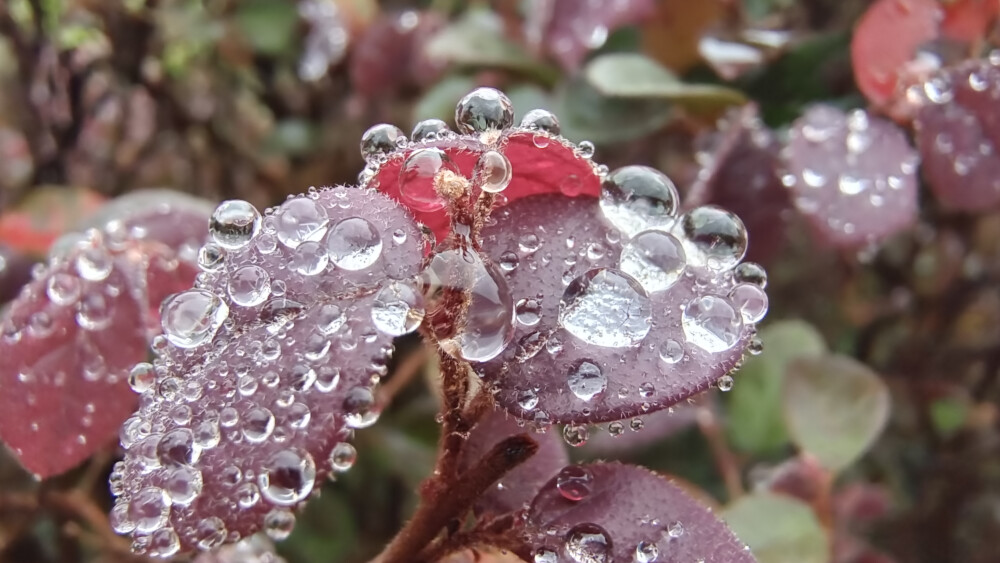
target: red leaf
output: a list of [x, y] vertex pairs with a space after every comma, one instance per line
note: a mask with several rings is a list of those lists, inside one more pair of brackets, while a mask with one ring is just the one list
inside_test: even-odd
[[941, 31], [944, 36], [957, 40], [971, 43], [984, 38], [1000, 13], [1000, 3], [996, 0], [952, 0], [944, 3], [944, 18], [941, 24]]
[[749, 550], [711, 511], [670, 480], [641, 467], [612, 463], [598, 463], [575, 468], [571, 479], [553, 478], [533, 501], [527, 516], [526, 539], [534, 549], [536, 561], [571, 563], [578, 561], [703, 561], [707, 563], [751, 563], [755, 561]]
[[938, 37], [941, 6], [937, 0], [878, 0], [870, 6], [857, 25], [851, 45], [851, 54], [855, 78], [859, 88], [871, 102], [877, 105], [887, 105], [898, 92], [898, 84], [902, 73], [906, 72], [907, 65], [913, 61], [920, 46]]

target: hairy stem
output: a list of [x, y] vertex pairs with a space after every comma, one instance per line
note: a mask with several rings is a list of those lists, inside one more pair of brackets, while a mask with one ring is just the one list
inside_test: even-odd
[[716, 417], [713, 411], [707, 407], [698, 408], [697, 417], [697, 423], [702, 433], [708, 442], [719, 471], [724, 481], [730, 502], [740, 497], [745, 493], [740, 476], [739, 468], [734, 455], [730, 449]]
[[538, 449], [538, 444], [525, 433], [507, 438], [496, 445], [475, 465], [452, 482], [440, 479], [441, 475], [435, 475], [425, 486], [425, 498], [411, 519], [375, 561], [379, 563], [429, 563], [417, 556], [437, 537], [440, 531], [457, 519], [470, 509], [475, 500], [504, 475], [534, 455]]

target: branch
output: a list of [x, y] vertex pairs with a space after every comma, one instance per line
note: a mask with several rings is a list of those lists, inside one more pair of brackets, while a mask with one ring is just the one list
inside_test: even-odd
[[537, 452], [538, 444], [525, 433], [505, 439], [493, 447], [481, 460], [452, 483], [440, 484], [434, 481], [428, 483], [430, 490], [412, 518], [375, 561], [379, 563], [424, 563], [427, 561], [414, 556], [423, 551], [438, 535], [440, 531], [469, 510], [476, 499], [505, 474], [525, 461]]
[[696, 419], [699, 427], [708, 442], [720, 473], [723, 478], [730, 501], [734, 500], [742, 496], [745, 492], [742, 485], [739, 469], [734, 456], [727, 443], [713, 411], [707, 407], [700, 407], [697, 412]]

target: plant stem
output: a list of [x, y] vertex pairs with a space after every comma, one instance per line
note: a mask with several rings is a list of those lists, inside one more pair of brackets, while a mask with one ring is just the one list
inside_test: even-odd
[[696, 417], [700, 430], [708, 442], [719, 471], [724, 481], [730, 502], [740, 497], [745, 493], [743, 487], [737, 462], [723, 434], [713, 411], [708, 407], [700, 407]]
[[507, 438], [496, 445], [475, 465], [452, 482], [437, 474], [429, 480], [425, 488], [425, 498], [413, 516], [396, 537], [374, 561], [378, 563], [425, 563], [416, 554], [421, 553], [438, 535], [440, 531], [467, 511], [477, 498], [505, 474], [534, 455], [538, 449], [538, 444], [525, 433]]

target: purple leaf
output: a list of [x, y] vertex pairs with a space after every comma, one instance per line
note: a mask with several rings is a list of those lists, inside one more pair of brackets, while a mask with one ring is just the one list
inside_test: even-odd
[[[658, 172], [642, 167], [629, 167], [612, 173], [606, 185], [622, 185], [638, 191], [629, 194], [616, 188], [606, 190], [602, 207], [594, 198], [545, 195], [524, 198], [494, 212], [495, 223], [483, 230], [483, 251], [502, 267], [517, 307], [517, 325], [513, 344], [495, 359], [475, 368], [494, 389], [497, 402], [517, 417], [541, 424], [615, 421], [666, 408], [709, 387], [737, 366], [766, 308], [766, 296], [759, 286], [743, 282], [743, 267], [733, 271], [745, 250], [745, 233], [737, 218], [715, 207], [696, 208], [677, 219], [674, 206], [656, 197], [676, 198], [676, 191], [657, 195], [653, 190], [666, 189]], [[672, 232], [653, 230], [637, 233], [632, 240], [606, 223], [608, 219], [633, 230], [657, 225]]]
[[626, 26], [638, 23], [652, 13], [655, 3], [651, 0], [629, 0], [610, 2], [602, 0], [533, 0], [526, 8], [525, 34], [529, 42], [545, 49], [566, 71], [574, 71], [578, 69], [589, 52], [603, 46], [610, 32]]
[[132, 534], [136, 552], [165, 557], [180, 551], [212, 548], [264, 529], [276, 540], [288, 536], [296, 520], [291, 510], [306, 499], [326, 473], [346, 470], [354, 458], [346, 441], [354, 429], [369, 426], [377, 419], [372, 389], [385, 372], [393, 337], [414, 330], [424, 314], [421, 302], [412, 292], [425, 244], [415, 223], [398, 204], [371, 190], [337, 187], [291, 198], [262, 217], [248, 202], [225, 201], [211, 217], [212, 242], [202, 247], [199, 258], [203, 271], [195, 288], [167, 299], [162, 308], [164, 337], [154, 342], [155, 363], [136, 365], [135, 387], [142, 392], [139, 411], [124, 423], [121, 438], [127, 454], [111, 475], [112, 490], [118, 497], [111, 517], [117, 532]]
[[584, 454], [590, 456], [605, 456], [615, 458], [638, 454], [658, 443], [668, 439], [691, 427], [696, 421], [699, 406], [682, 403], [676, 406], [650, 413], [628, 421], [614, 421], [607, 425], [607, 431], [591, 432], [585, 446], [581, 449]]
[[711, 511], [670, 480], [641, 467], [612, 463], [599, 463], [583, 466], [570, 466], [546, 485], [533, 502], [527, 516], [526, 539], [534, 550], [535, 561], [558, 563], [574, 563], [580, 561], [635, 561], [673, 563], [700, 561], [707, 563], [753, 563], [755, 559], [743, 544]]
[[[475, 508], [477, 514], [502, 514], [525, 508], [541, 487], [570, 462], [564, 444], [555, 431], [533, 436], [539, 443], [539, 449], [536, 454], [507, 474], [497, 484], [478, 499]], [[525, 426], [502, 410], [488, 413], [473, 429], [461, 453], [460, 470], [465, 470], [472, 466], [503, 439], [530, 431]]]
[[788, 172], [786, 182], [792, 190], [796, 206], [807, 218], [820, 239], [833, 246], [851, 248], [876, 242], [911, 226], [917, 215], [917, 153], [908, 143], [903, 131], [889, 121], [870, 115], [863, 110], [854, 110], [847, 114], [831, 106], [810, 107], [792, 126], [786, 157]]
[[372, 24], [358, 40], [351, 53], [349, 64], [351, 82], [358, 94], [366, 97], [381, 96], [390, 96], [408, 87], [426, 87], [439, 77], [445, 65], [426, 56], [424, 46], [445, 23], [440, 14], [429, 11], [421, 12], [410, 10], [404, 12], [384, 15]]
[[699, 153], [699, 160], [703, 168], [691, 189], [690, 199], [703, 203], [713, 203], [736, 213], [743, 221], [751, 237], [747, 253], [749, 259], [766, 264], [780, 252], [786, 238], [787, 218], [791, 205], [788, 191], [781, 182], [780, 170], [779, 145], [772, 132], [761, 123], [756, 104], [749, 104], [731, 114], [718, 131], [701, 139], [705, 149]]
[[193, 262], [198, 247], [204, 242], [207, 235], [207, 222], [216, 204], [203, 199], [169, 189], [146, 189], [132, 192], [109, 201], [84, 223], [83, 227], [93, 227], [126, 234], [131, 239], [156, 241], [177, 251], [184, 258]]
[[127, 383], [130, 368], [147, 355], [147, 339], [156, 332], [157, 315], [150, 303], [158, 304], [163, 294], [188, 286], [193, 278], [192, 267], [178, 260], [173, 251], [160, 244], [124, 239], [113, 240], [95, 230], [57, 257], [36, 279], [26, 286], [4, 315], [0, 337], [0, 385], [5, 391], [0, 397], [0, 436], [27, 469], [44, 478], [74, 467], [110, 440], [136, 403]]
[[956, 210], [978, 212], [997, 206], [1000, 201], [1000, 157], [997, 152], [1000, 142], [1000, 109], [996, 97], [1000, 91], [1000, 61], [972, 60], [940, 72], [914, 92], [925, 101], [915, 120], [916, 141], [923, 159], [923, 173], [935, 195], [944, 207]]

